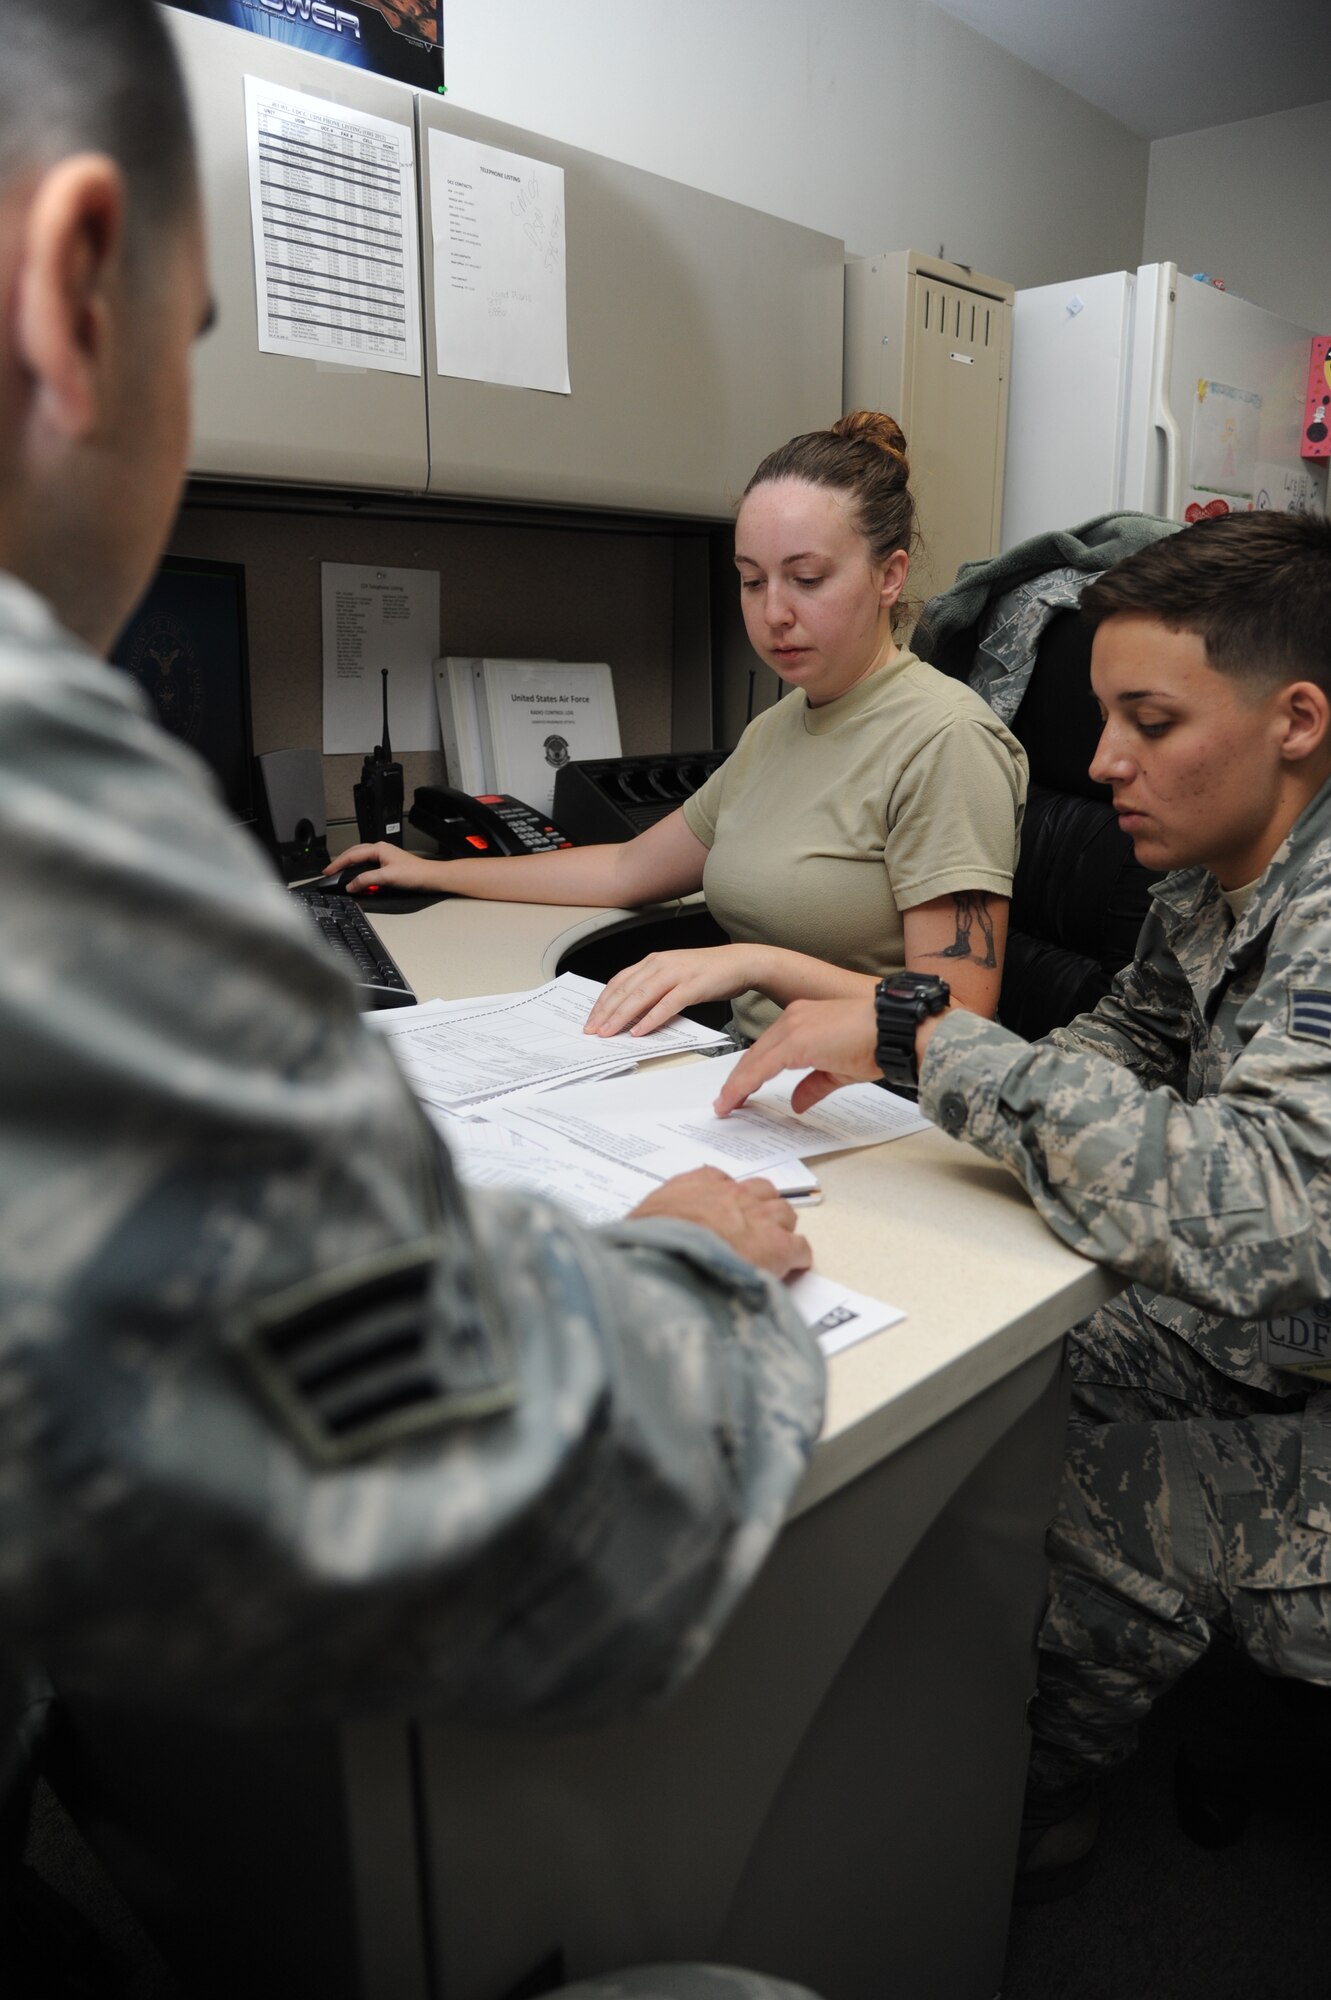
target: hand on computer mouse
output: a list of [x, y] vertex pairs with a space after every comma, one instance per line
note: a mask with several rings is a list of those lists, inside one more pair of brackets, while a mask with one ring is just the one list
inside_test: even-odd
[[371, 909], [402, 914], [414, 912], [446, 898], [452, 893], [437, 880], [442, 866], [409, 854], [387, 842], [358, 845], [338, 854], [312, 886], [328, 894], [345, 894]]
[[443, 892], [443, 885], [436, 879], [440, 864], [407, 852], [389, 841], [354, 845], [333, 858], [319, 883], [320, 888], [363, 896], [374, 886], [387, 890]]
[[347, 866], [327, 872], [319, 878], [318, 885], [321, 891], [329, 893], [351, 893], [353, 881], [370, 871], [374, 871], [377, 865], [374, 860], [356, 862]]

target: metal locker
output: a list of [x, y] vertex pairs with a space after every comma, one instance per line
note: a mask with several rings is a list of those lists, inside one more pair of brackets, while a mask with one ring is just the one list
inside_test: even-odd
[[864, 407], [887, 410], [898, 419], [907, 438], [921, 539], [906, 593], [917, 612], [929, 597], [952, 582], [962, 562], [998, 553], [1005, 449], [1013, 286], [911, 250], [848, 261], [845, 274], [843, 410]]

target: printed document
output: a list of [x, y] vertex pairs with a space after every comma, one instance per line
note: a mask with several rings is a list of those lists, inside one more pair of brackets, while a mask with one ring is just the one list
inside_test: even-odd
[[244, 81], [251, 212], [256, 279], [258, 347], [264, 352], [402, 374], [421, 374], [421, 318], [413, 125], [388, 120], [247, 75]]
[[563, 168], [431, 128], [428, 137], [437, 365], [438, 374], [569, 394]]
[[[461, 1117], [425, 1104], [427, 1115], [445, 1140], [460, 1178], [468, 1185], [535, 1193], [554, 1201], [587, 1227], [623, 1220], [660, 1182], [658, 1177], [610, 1159], [554, 1133], [502, 1123], [489, 1116]], [[818, 1188], [817, 1180], [801, 1162], [792, 1159], [775, 1165], [761, 1177], [772, 1181], [780, 1192], [799, 1198]], [[493, 1101], [500, 1107], [513, 1103], [512, 1097]]]
[[[588, 1228], [622, 1221], [659, 1183], [652, 1177], [582, 1148], [555, 1144], [547, 1151], [541, 1135], [521, 1133], [482, 1117], [467, 1119], [426, 1109], [446, 1141], [461, 1181], [472, 1187], [524, 1192], [546, 1198]], [[789, 1282], [790, 1297], [807, 1325], [814, 1329], [827, 1357], [905, 1318], [901, 1310], [850, 1289], [819, 1271], [808, 1272]], [[775, 1174], [778, 1183], [799, 1177], [797, 1162], [791, 1175]]]
[[581, 1083], [492, 1108], [491, 1115], [517, 1131], [537, 1127], [663, 1179], [708, 1164], [738, 1176], [764, 1174], [792, 1155], [803, 1160], [880, 1142], [926, 1128], [928, 1123], [914, 1106], [872, 1085], [854, 1085], [836, 1092], [802, 1117], [789, 1106], [796, 1077], [773, 1078], [740, 1110], [718, 1120], [711, 1105], [739, 1057], [738, 1053], [702, 1064], [596, 1083]]
[[438, 1001], [366, 1016], [388, 1040], [417, 1097], [444, 1110], [459, 1110], [537, 1083], [552, 1083], [633, 1062], [723, 1044], [727, 1037], [682, 1017], [647, 1036], [590, 1037], [582, 1032], [589, 1012], [602, 988], [600, 983], [567, 972], [538, 989], [456, 1002]]
[[427, 1113], [444, 1137], [460, 1179], [469, 1186], [530, 1193], [552, 1201], [587, 1227], [620, 1221], [660, 1184], [653, 1178], [583, 1149], [574, 1150], [543, 1144], [540, 1135], [516, 1132], [483, 1117], [462, 1119], [426, 1105]]
[[[535, 1103], [552, 1106], [587, 1093], [580, 1083], [553, 1089], [548, 1083], [531, 1086], [467, 1110], [447, 1109], [427, 1100], [424, 1109], [445, 1141], [460, 1179], [472, 1188], [526, 1192], [549, 1200], [588, 1228], [622, 1221], [660, 1182], [659, 1164], [649, 1171], [580, 1143], [570, 1132], [507, 1113]], [[905, 1318], [902, 1310], [853, 1290], [820, 1271], [810, 1271], [789, 1282], [790, 1297], [828, 1358]], [[684, 1066], [655, 1076], [652, 1095], [677, 1096], [680, 1081], [694, 1075], [708, 1079], [704, 1102], [708, 1107], [729, 1064], [723, 1057], [709, 1063]], [[392, 1032], [404, 1014], [446, 1023], [474, 1003], [436, 1003], [366, 1017], [400, 1049], [402, 1037]], [[792, 1195], [817, 1186], [816, 1177], [793, 1155], [770, 1159], [764, 1176]], [[910, 1108], [891, 1100], [900, 1110], [889, 1121], [903, 1130], [927, 1123], [917, 1113], [907, 1125]], [[585, 1019], [585, 994], [578, 994], [578, 1008]], [[745, 1114], [712, 1123], [724, 1127]], [[598, 990], [593, 982], [577, 981], [576, 986]], [[857, 1115], [849, 1125], [858, 1129], [863, 1121]]]
[[438, 649], [440, 584], [438, 571], [347, 564], [321, 563], [321, 587], [323, 666], [323, 751], [364, 755], [382, 738], [383, 686], [381, 670], [386, 668], [391, 746], [395, 752], [440, 748], [439, 721], [433, 692], [433, 661]]

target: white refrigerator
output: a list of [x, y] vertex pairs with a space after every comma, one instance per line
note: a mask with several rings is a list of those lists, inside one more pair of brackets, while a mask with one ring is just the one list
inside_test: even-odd
[[1244, 511], [1257, 507], [1325, 511], [1327, 464], [1299, 457], [1312, 332], [1162, 263], [1017, 292], [1014, 302], [1008, 428], [1001, 545], [1004, 550], [1033, 535], [1119, 510], [1136, 509], [1185, 521], [1203, 512]]

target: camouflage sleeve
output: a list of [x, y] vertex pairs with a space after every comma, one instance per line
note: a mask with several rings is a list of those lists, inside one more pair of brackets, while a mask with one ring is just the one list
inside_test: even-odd
[[1187, 984], [1163, 941], [1157, 915], [1148, 915], [1134, 959], [1116, 975], [1110, 991], [1097, 1005], [1048, 1037], [1055, 1045], [1070, 1052], [1102, 1056], [1127, 1068], [1148, 1088], [1170, 1087], [1181, 1092], [1186, 1084], [1191, 1038], [1191, 1006]]
[[0, 1626], [15, 1657], [35, 1651], [65, 1683], [132, 1696], [150, 1675], [156, 1698], [237, 1714], [405, 1709], [463, 1714], [601, 1714], [660, 1691], [698, 1659], [765, 1555], [821, 1423], [822, 1363], [813, 1339], [780, 1292], [705, 1231], [659, 1221], [591, 1234], [534, 1200], [465, 1197], [386, 1049], [356, 1018], [349, 990], [239, 832], [221, 818], [204, 771], [92, 678], [33, 700], [0, 659], [0, 825], [11, 869], [0, 985], [0, 1388], [6, 1520], [0, 1571]]
[[1326, 1040], [1302, 1038], [1292, 1027], [1291, 988], [1328, 956], [1318, 925], [1310, 937], [1287, 936], [1238, 1018], [1245, 1043], [1214, 1093], [1193, 1102], [1091, 1048], [1025, 1042], [997, 1025], [957, 1011], [934, 1033], [922, 1065], [920, 1107], [943, 1127], [1012, 1168], [1055, 1233], [1071, 1246], [1160, 1292], [1226, 1315], [1259, 1317], [1326, 1298], [1331, 1291], [1331, 1100]]

